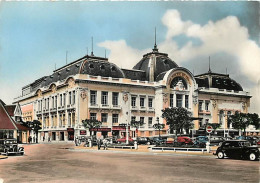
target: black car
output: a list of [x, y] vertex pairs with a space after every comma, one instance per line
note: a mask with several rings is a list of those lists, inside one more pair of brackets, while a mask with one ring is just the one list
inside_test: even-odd
[[259, 151], [258, 147], [251, 146], [249, 142], [245, 140], [226, 140], [228, 141], [224, 141], [218, 149], [217, 148], [216, 154], [219, 159], [223, 159], [226, 156], [232, 158], [245, 159], [249, 159], [253, 161], [259, 159]]
[[3, 154], [7, 156], [11, 154], [18, 154], [23, 155], [24, 153], [24, 147], [20, 147], [18, 144], [16, 139], [0, 139], [0, 154]]
[[140, 144], [147, 144], [149, 141], [147, 137], [138, 137], [137, 139], [137, 143]]

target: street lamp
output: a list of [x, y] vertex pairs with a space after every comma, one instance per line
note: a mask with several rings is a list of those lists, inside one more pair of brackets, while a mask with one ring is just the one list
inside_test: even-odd
[[154, 124], [153, 126], [154, 128], [159, 130], [159, 139], [161, 137], [160, 134], [160, 130], [164, 128], [165, 125], [164, 124], [160, 124], [159, 121], [159, 117], [156, 118], [157, 124]]

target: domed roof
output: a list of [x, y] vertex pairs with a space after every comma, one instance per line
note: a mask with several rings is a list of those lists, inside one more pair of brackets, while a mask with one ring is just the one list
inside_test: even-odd
[[243, 89], [241, 85], [234, 80], [230, 78], [228, 74], [222, 74], [209, 72], [207, 73], [195, 76], [196, 82], [197, 82], [199, 87], [214, 88], [230, 90], [239, 91], [243, 91]]
[[168, 54], [158, 52], [158, 49], [155, 47], [152, 52], [145, 54], [141, 60], [133, 67], [133, 69], [145, 71], [145, 80], [150, 81], [155, 81], [157, 77], [158, 76], [162, 73], [171, 69], [174, 68], [178, 67], [178, 65], [168, 57]]

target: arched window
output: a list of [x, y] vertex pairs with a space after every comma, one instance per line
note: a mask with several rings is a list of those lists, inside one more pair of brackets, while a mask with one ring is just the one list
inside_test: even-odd
[[170, 87], [177, 90], [185, 90], [189, 89], [187, 87], [187, 83], [185, 79], [181, 77], [175, 77], [171, 82]]

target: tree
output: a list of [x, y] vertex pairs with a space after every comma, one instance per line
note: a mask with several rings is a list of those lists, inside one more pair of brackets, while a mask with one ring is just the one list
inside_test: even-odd
[[228, 119], [228, 122], [232, 124], [233, 128], [240, 130], [243, 130], [245, 134], [245, 132], [246, 128], [251, 124], [249, 123], [253, 123], [252, 122], [251, 114], [243, 113], [239, 113], [241, 112], [236, 111], [234, 115], [230, 115]]
[[[82, 122], [83, 126], [87, 129], [89, 129], [89, 131], [92, 131], [90, 130], [94, 128], [99, 128], [102, 124], [102, 122], [95, 119], [84, 119], [86, 120], [82, 120]], [[92, 132], [90, 132], [90, 133], [91, 137], [92, 136]]]
[[159, 121], [159, 117], [157, 117], [157, 123], [153, 125], [153, 129], [154, 128], [157, 130], [159, 130], [159, 139], [160, 137], [160, 130], [164, 128], [166, 126], [164, 124], [160, 124]]
[[260, 127], [260, 119], [258, 114], [255, 113], [251, 114], [253, 113], [248, 113], [248, 114], [251, 119], [250, 125], [252, 125], [256, 128], [254, 129], [259, 129]]
[[182, 133], [183, 128], [185, 129], [189, 129], [193, 127], [193, 124], [191, 118], [191, 111], [190, 113], [187, 109], [180, 107], [175, 107], [171, 108], [166, 108], [162, 110], [162, 118], [166, 119], [166, 124], [169, 125], [170, 131], [175, 130], [175, 134], [177, 137], [177, 133], [180, 132]]
[[130, 127], [136, 128], [136, 132], [137, 132], [136, 134], [138, 138], [138, 127], [139, 129], [140, 127], [140, 126], [144, 125], [144, 122], [142, 121], [138, 121], [132, 120], [134, 121], [131, 121], [130, 125], [132, 126]]
[[34, 121], [29, 121], [25, 122], [25, 126], [29, 127], [30, 128], [35, 132], [36, 136], [36, 143], [38, 143], [38, 132], [41, 128], [42, 130], [41, 126], [41, 122], [37, 120], [32, 120]]

